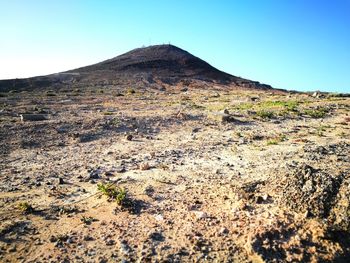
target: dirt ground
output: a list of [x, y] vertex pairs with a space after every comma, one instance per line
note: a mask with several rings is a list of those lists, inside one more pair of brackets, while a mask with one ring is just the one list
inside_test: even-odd
[[[56, 92], [39, 92], [3, 93], [0, 98], [0, 262], [330, 262], [346, 262], [350, 255], [350, 99], [332, 94], [308, 94], [267, 91], [242, 90], [218, 87], [181, 89], [173, 87], [145, 90], [121, 89], [114, 87]], [[37, 114], [47, 119], [36, 121], [21, 119], [20, 114]]]

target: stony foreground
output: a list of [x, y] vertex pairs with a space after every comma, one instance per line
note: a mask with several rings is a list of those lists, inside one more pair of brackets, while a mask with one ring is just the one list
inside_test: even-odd
[[346, 262], [350, 255], [350, 99], [333, 95], [248, 91], [220, 87], [179, 89], [169, 87], [165, 89], [136, 91], [132, 89], [118, 90], [111, 87], [105, 89], [67, 90], [63, 92], [41, 92], [3, 93], [0, 98], [1, 181], [0, 186], [0, 262], [260, 262]]

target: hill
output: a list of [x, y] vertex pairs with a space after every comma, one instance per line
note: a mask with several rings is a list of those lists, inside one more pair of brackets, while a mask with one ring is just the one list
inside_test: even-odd
[[272, 87], [268, 85], [234, 76], [219, 70], [210, 65], [206, 62], [184, 50], [172, 45], [157, 45], [142, 48], [138, 48], [116, 57], [96, 64], [64, 72], [43, 76], [22, 79], [0, 80], [0, 91], [19, 90], [28, 90], [44, 88], [59, 88], [69, 86], [119, 85], [123, 86], [132, 85], [140, 86], [145, 85], [163, 86], [164, 85], [195, 85], [210, 84], [227, 85], [253, 89], [271, 89]]

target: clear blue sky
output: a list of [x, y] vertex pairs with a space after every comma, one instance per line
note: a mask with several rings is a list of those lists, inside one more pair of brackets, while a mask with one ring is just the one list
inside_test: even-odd
[[94, 63], [110, 58], [143, 45], [170, 43], [180, 47], [205, 60], [219, 69], [235, 75], [263, 82], [278, 88], [301, 90], [316, 90], [350, 92], [350, 0], [242, 0], [238, 1], [180, 0], [123, 0], [119, 1], [65, 0], [0, 0], [0, 79], [48, 74]]

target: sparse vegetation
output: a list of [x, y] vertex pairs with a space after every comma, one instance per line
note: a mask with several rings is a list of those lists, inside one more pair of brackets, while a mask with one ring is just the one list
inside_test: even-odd
[[258, 106], [262, 109], [282, 108], [294, 109], [298, 104], [296, 101], [280, 101], [276, 100], [278, 101], [265, 101], [258, 103]]
[[279, 144], [279, 143], [287, 140], [287, 138], [285, 134], [280, 134], [280, 135], [275, 137], [268, 140], [267, 139], [267, 143], [266, 141], [267, 145], [275, 145]]
[[[165, 92], [160, 91], [161, 79], [148, 83], [140, 78], [141, 81], [119, 82], [116, 75], [116, 83], [101, 80], [99, 84], [78, 81], [64, 84], [69, 93], [62, 94], [59, 86], [54, 85], [22, 94], [8, 94], [8, 98], [0, 98], [0, 136], [3, 146], [0, 151], [6, 165], [3, 170], [0, 235], [4, 242], [0, 246], [0, 258], [4, 261], [34, 259], [39, 262], [81, 261], [136, 260], [140, 256], [147, 261], [166, 261], [181, 253], [179, 260], [185, 262], [205, 257], [210, 261], [229, 261], [233, 258], [251, 260], [248, 255], [263, 261], [304, 260], [323, 261], [316, 255], [321, 255], [332, 261], [332, 255], [341, 256], [348, 243], [330, 239], [345, 235], [349, 232], [349, 179], [345, 176], [349, 156], [350, 100], [329, 102], [326, 98], [315, 98], [308, 94], [226, 87], [222, 84], [201, 85], [204, 81], [199, 81], [198, 88], [190, 86], [187, 93], [180, 91], [182, 84], [172, 85], [170, 80]], [[315, 218], [309, 209], [320, 200], [329, 207], [324, 218]], [[19, 114], [47, 114], [49, 119], [38, 122], [20, 122]], [[303, 111], [318, 111], [324, 107], [328, 119], [313, 119]], [[337, 231], [342, 227], [346, 232], [328, 234], [314, 230], [315, 224]], [[298, 169], [299, 164], [315, 165], [315, 169]], [[50, 89], [57, 93], [57, 97], [46, 97], [45, 91]], [[78, 97], [70, 97], [76, 87], [82, 89]], [[133, 87], [137, 94], [127, 95], [128, 87]], [[223, 117], [233, 122], [222, 124]], [[125, 96], [116, 98], [116, 92], [121, 92]], [[53, 244], [47, 243], [52, 234]], [[298, 206], [288, 207], [297, 202]]]
[[160, 164], [156, 167], [159, 169], [165, 170], [169, 170], [169, 166], [163, 163]]
[[132, 95], [130, 94], [134, 94], [137, 92], [132, 88], [128, 88], [127, 90], [127, 94]]
[[18, 202], [17, 208], [24, 213], [30, 213], [34, 212], [34, 207], [33, 209], [32, 205], [27, 202], [20, 202], [19, 204]]
[[236, 137], [240, 137], [238, 138], [243, 137], [242, 133], [241, 132], [237, 132], [235, 133]]
[[67, 234], [58, 234], [60, 235], [54, 236], [54, 235], [50, 237], [50, 242], [54, 242], [61, 243], [67, 241], [69, 237], [68, 236]]
[[110, 120], [109, 121], [109, 125], [114, 126], [118, 126], [120, 124], [120, 120], [118, 118], [114, 118]]
[[261, 111], [257, 111], [256, 114], [259, 117], [265, 119], [270, 119], [274, 117], [274, 113], [272, 111], [260, 110]]
[[292, 100], [281, 101], [279, 100], [266, 100], [268, 101], [263, 101], [255, 103], [249, 102], [240, 104], [232, 108], [235, 110], [244, 111], [252, 110], [255, 111], [264, 118], [266, 119], [271, 118], [275, 116], [285, 116], [298, 115], [299, 113], [299, 105], [303, 103], [303, 104], [307, 103], [306, 101], [300, 102], [302, 101]]
[[276, 145], [280, 142], [276, 139], [271, 139], [267, 141], [267, 145]]
[[317, 127], [316, 132], [319, 137], [323, 137], [324, 135], [323, 131], [324, 133], [328, 127], [329, 129], [329, 126], [324, 125], [320, 125], [322, 126]]
[[126, 200], [127, 193], [125, 189], [121, 188], [120, 188], [115, 200], [116, 200], [117, 204], [120, 205], [124, 205], [124, 201]]
[[341, 138], [346, 138], [347, 136], [347, 134], [343, 131], [341, 132], [337, 135]]
[[109, 183], [107, 184], [99, 183], [97, 186], [98, 190], [104, 195], [105, 195], [110, 199], [116, 201], [118, 205], [123, 205], [123, 203], [126, 198], [127, 193], [125, 189], [117, 187], [113, 184]]
[[92, 217], [88, 217], [82, 216], [82, 218], [80, 219], [85, 225], [89, 225], [96, 220]]
[[310, 109], [306, 109], [303, 111], [303, 115], [304, 114], [313, 118], [321, 118], [325, 117], [328, 111], [328, 109], [324, 107], [320, 107], [318, 108]]
[[201, 110], [205, 109], [205, 107], [197, 104], [193, 102], [191, 102], [186, 105], [192, 109], [197, 109]]
[[241, 110], [248, 110], [253, 108], [254, 104], [252, 103], [241, 103], [243, 104], [239, 104], [236, 108], [236, 109]]

